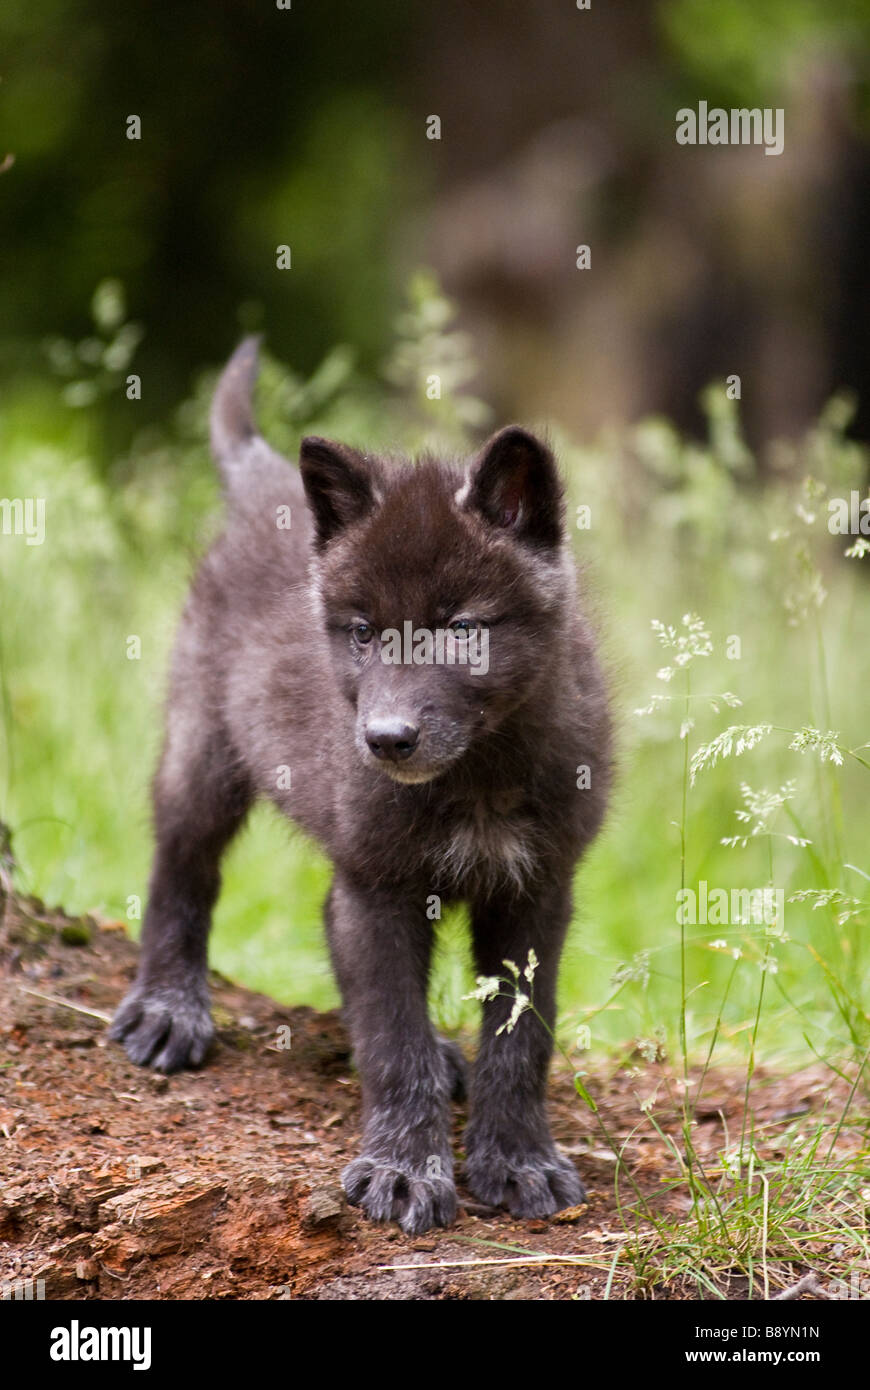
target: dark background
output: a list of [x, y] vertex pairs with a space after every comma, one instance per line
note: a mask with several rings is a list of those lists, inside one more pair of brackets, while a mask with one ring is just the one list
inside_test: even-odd
[[[145, 329], [136, 367], [148, 384], [135, 422], [159, 418], [188, 392], [196, 369], [223, 359], [243, 327], [262, 327], [275, 354], [307, 373], [336, 342], [352, 343], [362, 370], [378, 370], [409, 272], [421, 264], [434, 267], [474, 336], [482, 369], [477, 387], [501, 415], [555, 415], [580, 434], [654, 410], [699, 431], [698, 393], [714, 376], [742, 375], [744, 428], [754, 444], [803, 429], [835, 388], [850, 387], [860, 396], [854, 431], [866, 438], [870, 421], [867, 256], [870, 7], [861, 0], [596, 2], [584, 13], [570, 0], [417, 3], [383, 0], [374, 5], [298, 0], [285, 12], [266, 0], [135, 0], [5, 0], [0, 21], [0, 142], [16, 161], [0, 178], [0, 378], [9, 392], [23, 375], [46, 373], [45, 337], [87, 335], [92, 291], [108, 276], [123, 282], [130, 316]], [[675, 112], [699, 102], [785, 108], [785, 151], [773, 158], [760, 147], [684, 148], [675, 143]], [[101, 406], [115, 421], [109, 443], [124, 444], [130, 418], [117, 398]], [[275, 246], [292, 246], [293, 270], [275, 270]], [[592, 270], [576, 271], [574, 247], [592, 246]], [[442, 118], [441, 142], [425, 139], [429, 114]], [[126, 117], [142, 118], [142, 140], [125, 139]]]

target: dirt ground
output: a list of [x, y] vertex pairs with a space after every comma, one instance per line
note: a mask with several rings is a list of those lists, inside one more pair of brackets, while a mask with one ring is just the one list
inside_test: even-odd
[[[283, 1006], [213, 975], [213, 1002], [219, 1042], [206, 1069], [165, 1077], [136, 1068], [105, 1036], [105, 1024], [134, 974], [137, 952], [121, 923], [69, 918], [34, 901], [8, 897], [0, 924], [0, 1282], [7, 1298], [27, 1280], [43, 1281], [46, 1299], [597, 1299], [603, 1296], [610, 1266], [625, 1235], [614, 1197], [614, 1159], [563, 1070], [550, 1081], [555, 1138], [576, 1162], [589, 1192], [588, 1204], [545, 1221], [519, 1221], [475, 1203], [460, 1183], [460, 1214], [452, 1229], [407, 1238], [398, 1227], [373, 1226], [345, 1203], [338, 1178], [359, 1139], [359, 1089], [339, 1015]], [[672, 1159], [639, 1111], [639, 1097], [669, 1089], [666, 1068], [642, 1063], [641, 1079], [622, 1066], [594, 1072], [588, 1081], [609, 1132], [627, 1138], [626, 1160], [641, 1189], [659, 1203], [685, 1201], [662, 1186], [675, 1172]], [[796, 1114], [813, 1114], [831, 1088], [830, 1073], [819, 1068], [785, 1078], [756, 1074], [754, 1113], [772, 1132]], [[713, 1159], [723, 1144], [723, 1116], [733, 1134], [741, 1122], [742, 1079], [711, 1074], [698, 1112], [697, 1147]], [[627, 1271], [616, 1275], [610, 1297], [642, 1297]], [[673, 1287], [655, 1297], [693, 1298], [694, 1289]], [[529, 1256], [573, 1258], [574, 1263], [529, 1263]], [[457, 1110], [456, 1145], [461, 1167], [461, 1112]], [[804, 1272], [797, 1266], [783, 1272], [784, 1283]], [[747, 1296], [737, 1279], [728, 1296]]]

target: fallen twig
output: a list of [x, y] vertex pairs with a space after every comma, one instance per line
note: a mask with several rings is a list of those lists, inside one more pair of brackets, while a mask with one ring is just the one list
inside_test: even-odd
[[830, 1296], [819, 1283], [817, 1276], [813, 1271], [802, 1277], [792, 1286], [775, 1295], [772, 1301], [786, 1301], [798, 1299], [803, 1293], [809, 1293], [818, 1298], [829, 1300]]
[[378, 1271], [390, 1271], [425, 1270], [455, 1268], [475, 1268], [489, 1266], [531, 1266], [555, 1264], [565, 1264], [599, 1268], [598, 1262], [578, 1256], [543, 1255], [539, 1257], [530, 1257], [503, 1259], [481, 1259], [412, 1263], [377, 1266]]
[[112, 1016], [102, 1011], [88, 1008], [77, 1004], [63, 998], [39, 991], [23, 985], [18, 985], [19, 990], [47, 1002], [65, 1007], [81, 1014], [95, 1018], [105, 1023], [111, 1023]]

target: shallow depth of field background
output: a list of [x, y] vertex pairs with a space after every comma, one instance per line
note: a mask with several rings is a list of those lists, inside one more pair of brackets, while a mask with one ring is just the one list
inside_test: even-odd
[[[266, 334], [260, 413], [268, 437], [292, 456], [301, 434], [319, 432], [373, 448], [470, 450], [488, 429], [515, 418], [551, 429], [570, 484], [570, 508], [591, 507], [591, 527], [573, 532], [611, 676], [620, 730], [619, 777], [608, 827], [578, 877], [576, 921], [562, 976], [565, 1026], [587, 1021], [595, 1049], [674, 1046], [680, 999], [679, 926], [682, 703], [639, 717], [655, 692], [679, 697], [683, 681], [655, 678], [667, 659], [650, 625], [701, 615], [714, 651], [692, 663], [693, 693], [734, 693], [743, 707], [695, 702], [690, 751], [732, 723], [833, 730], [851, 750], [870, 742], [870, 565], [827, 531], [827, 499], [867, 487], [870, 356], [866, 257], [870, 9], [844, 0], [594, 7], [490, 5], [480, 14], [461, 4], [293, 7], [153, 4], [142, 14], [98, 0], [8, 1], [0, 18], [0, 157], [15, 155], [0, 181], [0, 497], [46, 498], [45, 545], [0, 535], [0, 817], [11, 829], [21, 885], [53, 904], [126, 918], [131, 895], [144, 899], [150, 852], [148, 786], [158, 750], [168, 648], [196, 557], [219, 526], [218, 488], [203, 440], [214, 374], [244, 329]], [[835, 891], [856, 902], [790, 902], [768, 965], [759, 1051], [765, 1061], [841, 1056], [867, 1046], [870, 871], [870, 769], [789, 750], [790, 733], [775, 730], [753, 750], [701, 773], [686, 799], [687, 884], [748, 888], [775, 887]], [[336, 1003], [319, 921], [329, 873], [321, 856], [264, 807], [227, 858], [211, 961], [227, 974], [288, 1001]], [[701, 1056], [723, 1011], [719, 1042], [741, 1054], [754, 1019], [767, 940], [761, 929], [700, 924], [689, 930], [688, 1046]], [[674, 113], [699, 102], [785, 108], [785, 153], [676, 146]], [[443, 929], [433, 1003], [448, 1028], [474, 1019], [461, 918]], [[745, 849], [720, 843], [740, 832], [741, 784], [774, 792], [794, 779], [793, 795]], [[142, 374], [142, 401], [125, 399], [127, 373]], [[128, 114], [142, 115], [142, 141], [124, 138]], [[292, 270], [275, 269], [275, 248], [292, 246]], [[442, 376], [443, 400], [426, 400], [429, 374]], [[574, 268], [579, 243], [591, 245], [592, 269]], [[430, 113], [442, 117], [442, 141], [425, 139]], [[727, 400], [724, 379], [737, 373], [743, 399]], [[126, 659], [129, 635], [142, 637], [141, 660]]]

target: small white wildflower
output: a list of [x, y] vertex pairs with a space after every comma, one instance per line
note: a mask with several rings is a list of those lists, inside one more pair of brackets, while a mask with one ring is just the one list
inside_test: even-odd
[[733, 754], [737, 756], [754, 748], [772, 729], [771, 724], [760, 724], [753, 726], [731, 726], [723, 731], [707, 744], [700, 746], [692, 758], [690, 765], [690, 778], [693, 785], [700, 770], [715, 766], [718, 761]]
[[514, 1000], [509, 1018], [496, 1031], [496, 1036], [500, 1035], [503, 1031], [512, 1032], [519, 1018], [528, 1008], [530, 1004], [530, 998], [518, 990]]
[[711, 706], [716, 713], [720, 713], [720, 701], [731, 708], [737, 708], [742, 707], [743, 701], [733, 693], [734, 692], [726, 691], [709, 698]]
[[858, 537], [854, 543], [844, 551], [844, 555], [848, 558], [853, 558], [862, 559], [865, 555], [870, 554], [870, 541], [862, 537]]
[[646, 1062], [652, 1064], [658, 1061], [664, 1061], [667, 1054], [663, 1028], [656, 1028], [653, 1038], [639, 1038], [636, 1042], [636, 1048]]
[[804, 752], [809, 750], [817, 752], [822, 762], [830, 761], [836, 765], [843, 765], [843, 756], [837, 745], [840, 736], [838, 732], [830, 731], [823, 733], [817, 729], [809, 727], [804, 727], [794, 735], [789, 748], [796, 751]]
[[[735, 810], [735, 817], [744, 824], [751, 825], [750, 837], [770, 834], [769, 825], [778, 810], [795, 795], [796, 784], [793, 779], [781, 786], [778, 791], [771, 792], [766, 789], [754, 790], [745, 782], [741, 783], [740, 789], [745, 807]], [[740, 844], [746, 848], [747, 838], [737, 836], [720, 842], [733, 846]]]
[[805, 901], [811, 902], [814, 911], [827, 906], [841, 909], [836, 916], [837, 925], [844, 926], [853, 918], [863, 913], [867, 906], [860, 900], [836, 890], [798, 890], [789, 897], [790, 902]]
[[709, 948], [715, 950], [727, 950], [727, 942], [723, 939], [718, 939], [709, 943]]
[[662, 644], [666, 648], [671, 648], [676, 646], [677, 635], [676, 630], [673, 626], [665, 626], [660, 620], [654, 619], [650, 621], [653, 630], [658, 636]]
[[821, 907], [829, 904], [842, 896], [835, 890], [798, 890], [789, 896], [789, 902], [812, 901], [814, 911]]
[[528, 952], [527, 964], [523, 972], [525, 979], [531, 984], [533, 983], [535, 974], [539, 961], [533, 948], [530, 948]]
[[671, 701], [672, 697], [656, 693], [652, 695], [650, 702], [647, 706], [637, 708], [633, 711], [635, 715], [641, 717], [655, 713], [665, 705]]
[[497, 977], [491, 977], [477, 976], [476, 981], [476, 988], [470, 993], [461, 997], [465, 1000], [477, 1000], [481, 1002], [487, 1002], [498, 995], [501, 983]]
[[[683, 667], [696, 657], [711, 655], [713, 648], [712, 639], [707, 631], [701, 618], [694, 613], [685, 613], [682, 618], [682, 625], [685, 631], [680, 633], [674, 626], [664, 624], [659, 620], [652, 620], [651, 625], [664, 648], [675, 652], [674, 661], [675, 666]], [[669, 680], [673, 672], [669, 666], [658, 673], [660, 679]]]
[[624, 962], [619, 965], [611, 978], [611, 987], [616, 988], [630, 981], [638, 981], [644, 989], [648, 985], [650, 974], [648, 952], [639, 952], [631, 962]]
[[783, 927], [777, 922], [773, 922], [765, 925], [765, 935], [782, 943], [788, 943], [791, 939]]
[[518, 966], [512, 961], [505, 958], [502, 962], [503, 965], [510, 970], [516, 980], [519, 979], [520, 972]]

